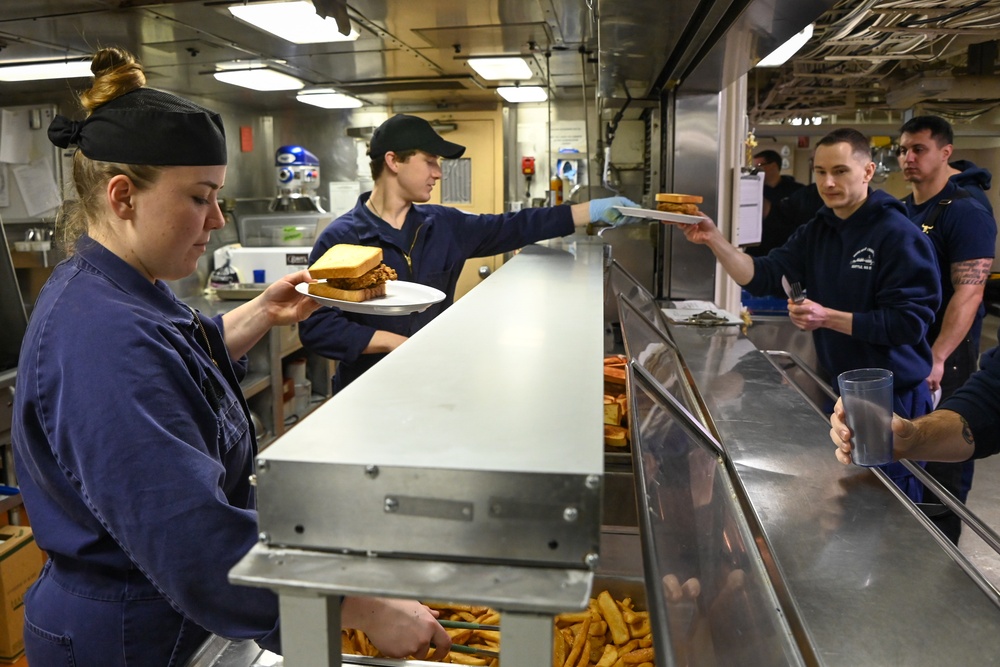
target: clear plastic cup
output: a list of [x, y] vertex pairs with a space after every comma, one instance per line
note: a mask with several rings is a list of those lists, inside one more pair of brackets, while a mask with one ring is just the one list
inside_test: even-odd
[[893, 403], [893, 373], [887, 369], [866, 368], [843, 372], [839, 375], [838, 382], [848, 425], [852, 432], [854, 448], [852, 458], [855, 464], [863, 466], [876, 466], [892, 462], [892, 439], [891, 423]]

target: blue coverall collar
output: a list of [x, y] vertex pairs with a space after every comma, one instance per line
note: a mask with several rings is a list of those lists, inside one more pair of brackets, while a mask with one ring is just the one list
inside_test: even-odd
[[151, 283], [132, 267], [93, 238], [85, 235], [78, 240], [75, 250], [75, 255], [82, 270], [89, 270], [100, 274], [125, 292], [138, 295], [152, 303], [157, 304], [168, 320], [177, 325], [189, 325], [192, 321], [192, 311], [178, 299], [164, 282], [160, 280]]

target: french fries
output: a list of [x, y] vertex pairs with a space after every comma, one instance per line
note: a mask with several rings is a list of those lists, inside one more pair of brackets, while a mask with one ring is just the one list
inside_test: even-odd
[[[651, 631], [648, 612], [635, 610], [631, 599], [615, 600], [608, 591], [602, 591], [597, 597], [591, 599], [588, 609], [582, 612], [567, 613], [556, 617], [557, 636], [553, 662], [553, 667], [654, 667]], [[574, 663], [572, 652], [566, 649], [584, 634], [590, 651], [584, 648]], [[561, 654], [560, 645], [565, 648]]]
[[[648, 612], [636, 610], [630, 597], [616, 601], [608, 591], [602, 591], [597, 598], [592, 598], [586, 610], [556, 616], [553, 631], [553, 667], [655, 667], [652, 637]], [[442, 605], [430, 604], [431, 608], [439, 611], [441, 620], [465, 621], [485, 625], [501, 625], [501, 614], [489, 608], [464, 605]], [[496, 631], [455, 628], [446, 630], [454, 643], [496, 651], [500, 651], [500, 633]], [[345, 629], [342, 634], [342, 649], [344, 653], [377, 657], [383, 657], [361, 631]], [[452, 651], [443, 659], [443, 663], [499, 667], [499, 659], [459, 653]], [[423, 655], [414, 658], [425, 659]]]
[[[486, 606], [428, 604], [428, 606], [439, 611], [441, 620], [463, 621], [485, 625], [500, 625], [500, 614]], [[454, 643], [499, 652], [499, 632], [495, 631], [455, 628], [445, 629]], [[342, 652], [347, 654], [362, 655], [372, 657], [383, 657], [362, 632], [357, 630], [347, 629], [342, 632]], [[499, 663], [498, 659], [451, 651], [441, 662], [446, 663], [487, 667], [498, 667]], [[426, 656], [412, 656], [416, 659], [424, 660]]]

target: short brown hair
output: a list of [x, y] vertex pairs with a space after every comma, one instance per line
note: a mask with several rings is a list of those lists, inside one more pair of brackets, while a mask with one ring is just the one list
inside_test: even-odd
[[820, 146], [831, 146], [840, 143], [846, 143], [850, 145], [852, 153], [857, 157], [871, 160], [872, 153], [869, 141], [867, 137], [859, 131], [852, 128], [839, 128], [829, 133], [820, 140], [817, 144], [817, 148]]
[[[373, 181], [377, 181], [385, 169], [385, 153], [377, 158], [371, 159], [370, 164], [371, 175]], [[399, 162], [407, 162], [409, 158], [421, 151], [416, 149], [397, 152], [393, 152]]]

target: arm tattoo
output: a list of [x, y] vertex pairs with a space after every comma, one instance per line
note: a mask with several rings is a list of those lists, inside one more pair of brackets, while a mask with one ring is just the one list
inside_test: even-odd
[[970, 427], [966, 419], [961, 415], [960, 418], [962, 425], [962, 436], [965, 441], [971, 446], [975, 446], [974, 438]]
[[993, 261], [992, 258], [982, 258], [952, 263], [950, 266], [950, 277], [953, 285], [979, 285], [984, 284], [988, 278]]

